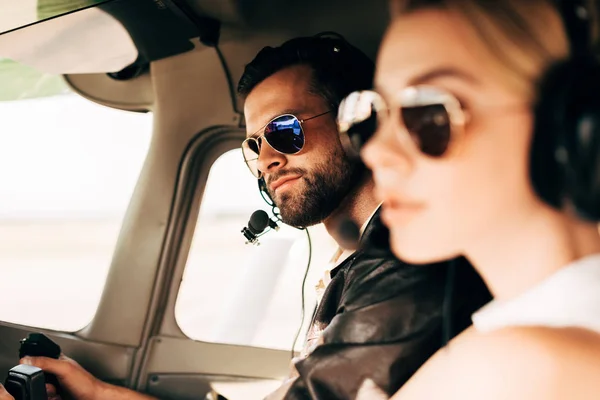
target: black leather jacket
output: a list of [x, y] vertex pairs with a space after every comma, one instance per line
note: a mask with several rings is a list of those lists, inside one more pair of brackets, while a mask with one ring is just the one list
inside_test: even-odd
[[[361, 243], [361, 248], [331, 272], [332, 278], [317, 309], [313, 322], [326, 327], [323, 332], [323, 342], [306, 358], [295, 364], [299, 374], [283, 398], [288, 399], [353, 399], [364, 380], [369, 377], [383, 390], [392, 396], [429, 357], [444, 344], [444, 326], [449, 327], [448, 337], [453, 337], [471, 324], [471, 314], [491, 299], [491, 295], [477, 273], [464, 258], [428, 265], [410, 265], [395, 258], [389, 248], [389, 230], [381, 223], [379, 209], [366, 228]], [[445, 298], [450, 288], [452, 292], [451, 301]], [[455, 275], [449, 283], [450, 273]]]

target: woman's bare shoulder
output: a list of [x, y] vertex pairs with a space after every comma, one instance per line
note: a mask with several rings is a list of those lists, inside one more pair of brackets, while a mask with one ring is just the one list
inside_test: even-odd
[[518, 327], [512, 327], [488, 333], [480, 333], [470, 329], [455, 339], [448, 348], [439, 350], [392, 399], [404, 400], [438, 398], [463, 400], [470, 399], [529, 399], [533, 398], [556, 399], [586, 399], [597, 398], [600, 388], [600, 340], [600, 334], [581, 329], [565, 329]]

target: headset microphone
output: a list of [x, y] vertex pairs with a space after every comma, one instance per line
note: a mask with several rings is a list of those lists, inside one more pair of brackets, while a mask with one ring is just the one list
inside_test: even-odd
[[264, 232], [267, 227], [275, 230], [279, 230], [279, 227], [276, 222], [269, 218], [268, 214], [262, 210], [258, 210], [253, 212], [246, 227], [243, 228], [241, 232], [247, 240], [246, 244], [260, 245], [258, 239]]

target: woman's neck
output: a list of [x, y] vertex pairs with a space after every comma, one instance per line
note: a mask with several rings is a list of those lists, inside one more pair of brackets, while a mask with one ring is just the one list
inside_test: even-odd
[[572, 262], [588, 255], [600, 252], [600, 238], [596, 224], [584, 222], [542, 206], [522, 217], [492, 228], [489, 235], [481, 235], [469, 245], [466, 254], [486, 282], [495, 298], [502, 300], [513, 298], [526, 291]]

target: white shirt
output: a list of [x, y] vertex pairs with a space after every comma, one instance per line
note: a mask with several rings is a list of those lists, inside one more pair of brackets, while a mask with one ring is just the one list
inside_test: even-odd
[[509, 326], [579, 327], [595, 331], [600, 333], [600, 254], [594, 254], [575, 261], [560, 270], [523, 294], [513, 299], [506, 301], [493, 300], [474, 314], [472, 318], [474, 326], [478, 331], [487, 332]]

